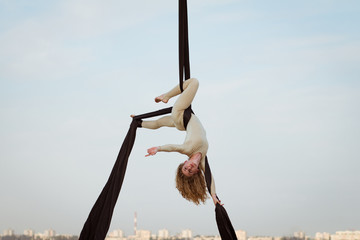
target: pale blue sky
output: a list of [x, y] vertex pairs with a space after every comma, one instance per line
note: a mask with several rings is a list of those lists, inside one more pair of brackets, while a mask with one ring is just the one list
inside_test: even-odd
[[[249, 235], [285, 235], [302, 230], [308, 234], [360, 228], [359, 202], [360, 166], [360, 83], [360, 1], [280, 1], [188, 0], [191, 72], [200, 82], [200, 89], [192, 107], [207, 130], [210, 147], [208, 154], [219, 196], [223, 201], [235, 228], [246, 230]], [[131, 120], [128, 116], [156, 110], [166, 106], [153, 103], [153, 98], [178, 83], [177, 1], [52, 1], [0, 0], [0, 190], [0, 231], [11, 227], [18, 233], [29, 227], [40, 233], [51, 227], [60, 233], [79, 234], [89, 212], [108, 177]], [[217, 234], [213, 205], [209, 200], [205, 206], [195, 206], [181, 198], [174, 186], [175, 167], [185, 158], [177, 153], [161, 153], [151, 158], [144, 158], [147, 147], [183, 141], [184, 133], [171, 129], [154, 131], [139, 129], [110, 230], [123, 229], [127, 235], [132, 234], [134, 210], [138, 212], [138, 228], [155, 232], [166, 227], [173, 234], [189, 227], [196, 234]]]

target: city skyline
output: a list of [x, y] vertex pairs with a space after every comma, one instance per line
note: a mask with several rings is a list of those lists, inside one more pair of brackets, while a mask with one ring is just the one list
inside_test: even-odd
[[[360, 239], [360, 230], [340, 230], [333, 233], [327, 232], [317, 232], [312, 236], [308, 235], [304, 232], [300, 231], [292, 233], [291, 235], [275, 236], [271, 236], [267, 235], [263, 236], [259, 235], [249, 236], [245, 230], [235, 230], [238, 240], [279, 240], [293, 237], [297, 239], [331, 240], [356, 240]], [[147, 238], [153, 238], [160, 239], [165, 238], [178, 237], [187, 239], [191, 239], [197, 236], [207, 236], [220, 237], [219, 235], [193, 234], [193, 231], [189, 229], [180, 230], [176, 233], [170, 233], [165, 227], [164, 229], [160, 229], [155, 233], [148, 230], [143, 229], [137, 230], [132, 234], [125, 234], [123, 230], [117, 229], [110, 231], [107, 235], [106, 240], [116, 239], [120, 238], [124, 238], [137, 239], [136, 236], [140, 239]], [[44, 233], [35, 233], [35, 231], [31, 229], [24, 230], [23, 234], [19, 234], [15, 233], [13, 229], [6, 229], [0, 236], [17, 236], [21, 235], [28, 236], [50, 237], [61, 236], [78, 237], [77, 235], [61, 234], [56, 233], [56, 231], [52, 229], [45, 230]]]
[[[204, 126], [209, 143], [208, 156], [218, 195], [227, 211], [235, 229], [246, 229], [249, 235], [286, 235], [301, 230], [312, 235], [316, 232], [334, 232], [340, 229], [360, 229], [359, 201], [360, 170], [360, 30], [360, 1], [310, 0], [298, 1], [188, 0], [189, 38], [191, 76], [199, 80], [200, 86], [192, 107]], [[0, 0], [0, 190], [0, 229], [14, 228], [17, 232], [27, 228], [42, 229], [56, 228], [58, 232], [79, 235], [89, 213], [107, 180], [131, 121], [130, 115], [148, 112], [173, 105], [175, 98], [167, 104], [153, 102], [154, 98], [178, 83], [178, 1], [158, 0], [153, 1], [39, 0]], [[213, 203], [210, 198], [204, 205], [197, 206], [183, 199], [175, 187], [175, 170], [187, 158], [172, 152], [145, 158], [146, 149], [154, 146], [183, 143], [185, 135], [173, 129], [163, 128], [158, 130], [138, 129], [135, 144], [130, 156], [124, 182], [114, 211], [110, 229], [122, 229], [127, 233], [133, 232], [133, 214], [137, 211], [138, 229], [158, 230], [166, 227], [172, 232], [181, 229], [194, 229], [195, 233], [218, 234]]]

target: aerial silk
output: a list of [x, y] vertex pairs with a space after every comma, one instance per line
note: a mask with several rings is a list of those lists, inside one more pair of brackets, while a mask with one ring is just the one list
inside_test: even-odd
[[[126, 170], [128, 161], [130, 155], [135, 141], [137, 128], [141, 126], [142, 119], [158, 116], [171, 113], [172, 107], [168, 107], [157, 111], [147, 113], [133, 117], [130, 127], [122, 145], [110, 175], [100, 195], [92, 208], [80, 234], [79, 240], [104, 240], [110, 226], [114, 208], [116, 204], [122, 185]], [[183, 89], [183, 80], [190, 79], [189, 45], [188, 38], [187, 9], [187, 4], [186, 0], [179, 0], [179, 75], [181, 92]], [[217, 225], [221, 238], [225, 240], [233, 240], [237, 239], [235, 232], [225, 208], [221, 204], [216, 204], [215, 212]], [[207, 157], [206, 155], [205, 166], [205, 180], [210, 194], [211, 176], [211, 172]], [[190, 106], [184, 113], [184, 123], [185, 129], [191, 117], [192, 110]]]
[[161, 110], [141, 115], [134, 117], [130, 125], [130, 127], [122, 145], [110, 175], [102, 191], [94, 205], [84, 225], [79, 238], [81, 240], [104, 240], [109, 229], [114, 208], [121, 189], [127, 166], [128, 159], [129, 157], [135, 141], [136, 133], [137, 128], [141, 126], [141, 119], [165, 114], [170, 113], [172, 108], [168, 108]]

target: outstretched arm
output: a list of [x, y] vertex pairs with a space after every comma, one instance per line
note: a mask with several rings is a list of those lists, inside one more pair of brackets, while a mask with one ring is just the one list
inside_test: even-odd
[[149, 156], [154, 155], [158, 152], [160, 151], [165, 152], [180, 152], [178, 153], [184, 154], [184, 145], [172, 144], [168, 144], [166, 145], [155, 147], [150, 148], [147, 150], [148, 154], [144, 156], [146, 157]]
[[151, 147], [153, 148], [150, 148], [147, 150], [148, 154], [144, 156], [146, 157], [154, 155], [158, 152], [158, 148], [160, 147]]

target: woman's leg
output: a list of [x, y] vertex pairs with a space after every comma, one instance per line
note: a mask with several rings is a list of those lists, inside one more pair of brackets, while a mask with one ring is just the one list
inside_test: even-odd
[[[175, 86], [175, 87], [168, 92], [159, 96], [155, 98], [155, 101], [158, 102], [163, 101], [161, 102], [167, 103], [169, 99], [178, 95], [181, 94], [180, 86], [178, 85]], [[194, 78], [187, 79], [189, 80], [184, 81], [183, 86], [184, 91], [182, 94], [182, 96], [189, 85], [191, 85], [190, 88], [196, 91], [193, 93], [188, 95], [193, 95], [189, 105], [190, 105], [196, 93], [198, 86], [198, 80]], [[185, 110], [187, 108], [186, 106]], [[195, 86], [196, 84], [196, 88]]]
[[[182, 112], [190, 106], [195, 96], [199, 86], [199, 81], [195, 78], [190, 78], [183, 83], [183, 88], [184, 90], [176, 101], [173, 107], [172, 112], [176, 114], [176, 112], [178, 113]], [[178, 85], [177, 89], [178, 88], [179, 93], [180, 93], [180, 89]], [[171, 92], [173, 91], [175, 94], [174, 88]]]
[[165, 116], [153, 121], [143, 121], [141, 125], [144, 128], [153, 129], [157, 129], [164, 126], [169, 127], [175, 127], [174, 122], [171, 116]]

